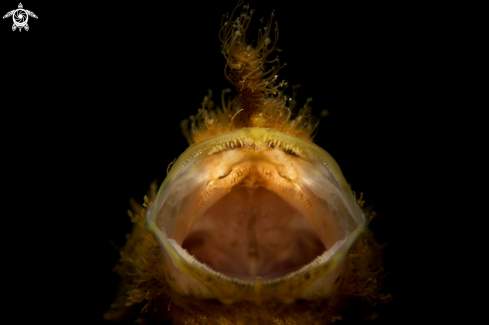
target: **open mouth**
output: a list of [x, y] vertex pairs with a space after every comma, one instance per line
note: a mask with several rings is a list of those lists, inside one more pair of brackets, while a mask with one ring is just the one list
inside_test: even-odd
[[288, 287], [303, 290], [310, 284], [319, 281], [330, 284], [336, 281], [349, 249], [365, 228], [365, 218], [333, 158], [322, 149], [311, 143], [270, 129], [260, 128], [245, 128], [209, 139], [191, 147], [178, 159], [162, 186], [147, 215], [147, 228], [153, 235], [162, 248], [166, 257], [165, 261], [178, 287], [187, 292], [195, 292], [197, 285], [207, 298], [216, 296], [233, 286], [254, 288], [250, 294], [258, 295], [265, 286], [271, 291], [279, 289], [276, 283], [289, 282]]
[[257, 186], [255, 182], [249, 181], [259, 173], [255, 170], [250, 171], [248, 176], [238, 185], [208, 209], [192, 227], [184, 241], [182, 247], [201, 262], [207, 265], [216, 271], [231, 277], [244, 280], [267, 280], [279, 277], [297, 270], [312, 261], [327, 249], [317, 234], [313, 227], [302, 214], [274, 192], [262, 186]]

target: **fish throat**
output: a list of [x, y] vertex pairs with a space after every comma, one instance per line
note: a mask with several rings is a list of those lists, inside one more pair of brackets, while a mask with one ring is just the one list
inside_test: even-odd
[[[204, 205], [209, 201], [213, 201], [212, 193], [221, 194], [220, 188], [227, 188], [228, 193], [221, 197], [200, 216], [191, 227], [181, 246], [190, 254], [216, 271], [231, 277], [244, 280], [267, 280], [274, 279], [297, 270], [309, 263], [324, 252], [326, 248], [311, 224], [304, 215], [310, 212], [310, 203], [300, 192], [300, 188], [286, 176], [290, 173], [285, 166], [272, 166], [265, 155], [248, 152], [249, 157], [242, 160], [243, 149], [236, 149], [242, 152], [226, 153], [239, 159], [239, 163], [233, 166], [216, 180], [210, 181], [205, 189], [199, 202]], [[296, 191], [294, 203], [287, 203], [288, 191]], [[268, 156], [274, 156], [272, 149]], [[283, 169], [281, 173], [276, 169]], [[217, 191], [212, 189], [217, 186]]]

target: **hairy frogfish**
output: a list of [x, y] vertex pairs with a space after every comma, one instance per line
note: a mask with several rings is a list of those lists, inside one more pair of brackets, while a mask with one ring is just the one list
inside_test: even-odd
[[296, 87], [287, 96], [287, 83], [277, 81], [277, 73], [283, 66], [272, 54], [277, 51], [278, 25], [273, 23], [273, 15], [259, 30], [256, 41], [247, 43], [247, 33], [253, 13], [246, 4], [237, 15], [242, 3], [238, 4], [231, 14], [223, 16], [220, 32], [221, 52], [226, 61], [224, 75], [239, 94], [233, 99], [226, 98], [229, 90], [222, 91], [220, 107], [214, 104], [210, 96], [205, 97], [197, 113], [181, 123], [183, 133], [190, 145], [170, 167], [166, 178], [159, 188], [153, 183], [142, 207], [135, 202], [129, 214], [135, 226], [121, 252], [121, 258], [116, 268], [122, 279], [119, 293], [104, 318], [116, 322], [124, 321], [148, 324], [326, 324], [358, 314], [372, 318], [377, 314], [372, 307], [389, 299], [381, 290], [383, 272], [379, 246], [370, 234], [367, 224], [375, 214], [363, 206], [364, 201], [353, 193], [334, 159], [324, 150], [312, 142], [319, 121], [311, 113], [309, 101], [298, 110], [295, 99]]

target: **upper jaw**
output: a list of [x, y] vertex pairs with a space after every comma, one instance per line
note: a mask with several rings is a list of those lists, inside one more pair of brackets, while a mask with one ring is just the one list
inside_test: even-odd
[[[298, 299], [326, 298], [336, 290], [345, 260], [351, 247], [365, 229], [365, 217], [350, 190], [337, 164], [327, 152], [310, 142], [271, 129], [259, 128], [244, 128], [211, 138], [191, 146], [177, 160], [161, 187], [147, 214], [147, 228], [152, 234], [164, 252], [164, 259], [175, 290], [181, 294], [205, 298], [215, 298], [227, 303], [244, 300], [259, 302], [270, 300], [292, 302]], [[215, 203], [238, 186], [250, 188], [263, 187], [275, 193], [306, 218], [326, 248], [324, 252], [311, 262], [292, 272], [275, 278], [252, 277], [247, 279], [232, 277], [216, 271], [199, 261], [182, 248], [184, 240], [201, 216]]]

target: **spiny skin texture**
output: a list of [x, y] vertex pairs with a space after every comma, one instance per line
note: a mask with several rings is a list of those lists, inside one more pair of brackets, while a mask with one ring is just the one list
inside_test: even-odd
[[[246, 324], [280, 325], [303, 324], [328, 324], [337, 320], [376, 318], [374, 306], [388, 302], [391, 296], [381, 292], [381, 283], [384, 276], [380, 255], [381, 248], [369, 233], [359, 240], [350, 252], [338, 292], [328, 299], [319, 301], [299, 301], [293, 304], [271, 303], [267, 304], [239, 303], [225, 305], [214, 300], [197, 299], [178, 295], [172, 288], [174, 282], [164, 268], [162, 261], [162, 251], [152, 236], [145, 228], [145, 208], [132, 201], [133, 210], [129, 214], [134, 225], [132, 233], [121, 252], [121, 259], [115, 269], [122, 279], [118, 295], [103, 318], [114, 322], [131, 321], [141, 324], [163, 324], [167, 322], [174, 324], [213, 324], [217, 325]], [[149, 206], [156, 195], [156, 184], [152, 184], [145, 205]], [[364, 209], [368, 216], [369, 221], [375, 216], [374, 212]], [[364, 202], [359, 198], [358, 202], [361, 207]]]

